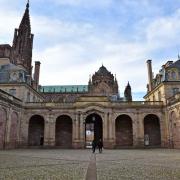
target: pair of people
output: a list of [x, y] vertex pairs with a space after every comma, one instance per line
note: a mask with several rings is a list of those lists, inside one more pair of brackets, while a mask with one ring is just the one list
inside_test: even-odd
[[98, 143], [97, 141], [97, 144], [95, 140], [92, 141], [92, 149], [93, 153], [95, 153], [96, 145], [98, 147], [99, 151], [99, 153], [102, 153], [103, 144], [101, 139], [99, 139]]

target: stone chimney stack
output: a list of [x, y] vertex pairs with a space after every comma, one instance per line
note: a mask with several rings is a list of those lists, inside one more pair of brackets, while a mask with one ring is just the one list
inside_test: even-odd
[[147, 60], [147, 64], [148, 74], [148, 78], [149, 86], [147, 87], [149, 87], [148, 91], [151, 91], [153, 87], [152, 86], [153, 75], [152, 70], [152, 60]]
[[34, 78], [34, 89], [38, 90], [39, 82], [40, 68], [40, 64], [42, 64], [38, 61], [35, 61], [35, 65]]

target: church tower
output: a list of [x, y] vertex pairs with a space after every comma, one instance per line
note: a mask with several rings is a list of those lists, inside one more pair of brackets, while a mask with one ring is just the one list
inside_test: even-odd
[[132, 101], [132, 98], [131, 87], [129, 83], [129, 81], [125, 89], [124, 94], [125, 101], [130, 101], [128, 102]]
[[102, 65], [99, 69], [92, 77], [92, 80], [90, 77], [88, 88], [90, 93], [96, 95], [111, 96], [115, 96], [119, 97], [118, 86], [118, 84], [116, 78], [112, 73], [107, 70], [105, 66]]
[[26, 7], [25, 12], [22, 19], [18, 29], [15, 29], [13, 42], [12, 49], [11, 54], [12, 52], [11, 62], [16, 65], [21, 66], [27, 72], [30, 77], [32, 76], [32, 66], [31, 68], [32, 58], [33, 40], [33, 34], [31, 34], [31, 29], [29, 13], [29, 0], [28, 1]]

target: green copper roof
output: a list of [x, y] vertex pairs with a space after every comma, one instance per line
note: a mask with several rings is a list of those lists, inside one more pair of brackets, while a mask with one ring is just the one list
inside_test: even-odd
[[88, 85], [63, 85], [65, 86], [61, 85], [63, 86], [41, 86], [40, 91], [41, 92], [42, 92], [49, 93], [47, 92], [54, 93], [75, 93], [88, 92]]

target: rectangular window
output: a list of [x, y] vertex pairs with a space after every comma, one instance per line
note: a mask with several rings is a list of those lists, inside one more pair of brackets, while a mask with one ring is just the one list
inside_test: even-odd
[[173, 88], [173, 95], [177, 94], [179, 92], [179, 88]]
[[12, 96], [16, 96], [16, 89], [9, 89], [9, 94], [14, 95]]

